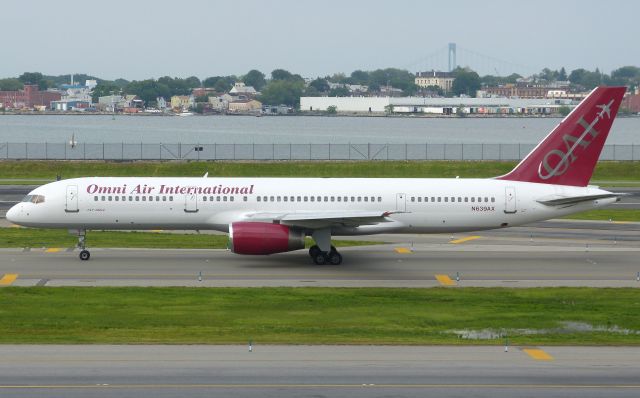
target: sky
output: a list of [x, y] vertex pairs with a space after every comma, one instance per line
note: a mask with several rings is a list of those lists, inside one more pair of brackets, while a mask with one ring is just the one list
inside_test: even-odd
[[242, 75], [255, 68], [268, 75], [273, 69], [282, 68], [309, 78], [353, 71], [395, 67], [415, 72], [434, 69], [447, 70], [447, 43], [456, 42], [458, 64], [484, 73], [507, 75], [513, 72], [529, 75], [544, 68], [572, 70], [582, 68], [607, 72], [624, 65], [640, 66], [640, 2], [617, 0], [602, 1], [538, 0], [534, 2], [493, 0], [422, 1], [336, 0], [309, 1], [301, 0], [225, 0], [171, 0], [61, 0], [3, 0], [0, 9], [3, 39], [0, 45], [0, 77], [15, 77], [26, 71], [54, 75], [84, 73], [107, 79], [141, 80], [145, 78], [232, 75]]

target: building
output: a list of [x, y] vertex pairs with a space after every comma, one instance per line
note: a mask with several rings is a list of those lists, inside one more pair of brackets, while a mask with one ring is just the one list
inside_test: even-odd
[[175, 111], [183, 111], [195, 106], [195, 100], [193, 96], [181, 96], [177, 95], [171, 97], [171, 108]]
[[640, 113], [640, 91], [639, 93], [637, 89], [635, 94], [626, 96], [623, 100], [621, 105], [621, 109], [631, 112], [636, 113]]
[[578, 102], [568, 99], [530, 99], [508, 98], [437, 98], [415, 97], [301, 97], [300, 111], [326, 111], [329, 106], [335, 106], [338, 113], [389, 113], [392, 109], [394, 113], [419, 114], [431, 114], [448, 115], [458, 113], [485, 115], [490, 114], [553, 114], [558, 112], [559, 108], [567, 106], [575, 106]]
[[568, 85], [565, 86], [557, 84], [547, 85], [542, 85], [525, 82], [524, 81], [513, 84], [507, 84], [499, 86], [490, 86], [486, 87], [482, 90], [486, 95], [511, 98], [530, 98], [534, 99], [549, 98], [569, 98], [574, 99], [583, 98], [584, 94], [577, 95], [569, 93], [568, 89]]
[[441, 88], [445, 92], [450, 92], [452, 89], [453, 83], [455, 79], [451, 72], [441, 72], [433, 70], [429, 72], [417, 72], [415, 79], [415, 84], [421, 88], [425, 88], [431, 86], [436, 86]]
[[5, 109], [32, 109], [37, 106], [49, 108], [52, 101], [57, 101], [61, 99], [61, 94], [56, 91], [40, 91], [37, 85], [24, 85], [23, 90], [13, 91], [0, 91], [0, 102]]
[[122, 103], [124, 99], [121, 95], [110, 95], [108, 96], [103, 96], [99, 97], [97, 107], [100, 111], [115, 112], [118, 108], [118, 104]]
[[229, 94], [233, 95], [237, 95], [242, 94], [253, 97], [257, 94], [257, 92], [254, 87], [250, 86], [246, 86], [243, 82], [236, 82], [233, 87], [229, 92]]
[[194, 88], [192, 91], [192, 95], [196, 98], [204, 96], [209, 96], [214, 95], [218, 92], [213, 88], [209, 88], [197, 87], [199, 88]]
[[92, 104], [90, 100], [66, 99], [62, 99], [58, 101], [52, 101], [50, 107], [51, 111], [85, 111], [91, 109]]
[[236, 99], [230, 95], [225, 93], [225, 94], [215, 97], [209, 97], [209, 103], [211, 108], [214, 112], [218, 112], [222, 113], [228, 111], [228, 104]]
[[255, 100], [248, 99], [244, 100], [239, 100], [233, 101], [228, 103], [228, 111], [232, 113], [260, 113], [262, 110], [262, 102]]

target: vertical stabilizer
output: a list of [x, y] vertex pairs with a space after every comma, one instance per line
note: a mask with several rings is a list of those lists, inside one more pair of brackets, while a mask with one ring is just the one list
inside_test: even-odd
[[589, 182], [627, 87], [606, 87], [602, 86], [596, 88], [531, 151], [512, 171], [497, 179], [539, 183], [576, 186], [586, 186]]

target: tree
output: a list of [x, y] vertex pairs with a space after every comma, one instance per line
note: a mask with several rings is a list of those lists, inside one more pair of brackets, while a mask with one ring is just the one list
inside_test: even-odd
[[454, 94], [459, 96], [463, 94], [467, 95], [471, 97], [475, 97], [477, 91], [481, 87], [479, 75], [475, 72], [467, 69], [459, 68], [454, 72], [455, 78], [452, 85], [452, 90]]
[[215, 83], [214, 88], [218, 93], [224, 93], [229, 91], [233, 86], [233, 84], [228, 82], [226, 79], [220, 79]]
[[202, 86], [201, 82], [199, 78], [195, 76], [191, 76], [185, 79], [185, 84], [191, 89], [195, 88], [200, 87]]
[[253, 69], [248, 72], [242, 79], [245, 85], [254, 87], [259, 92], [266, 84], [265, 75], [261, 72], [257, 70]]
[[443, 90], [440, 86], [435, 85], [431, 85], [429, 86], [428, 86], [424, 89], [425, 91], [439, 96], [443, 96], [444, 95], [444, 91]]
[[350, 94], [349, 90], [345, 87], [337, 87], [335, 88], [330, 90], [328, 94], [329, 96], [336, 97], [346, 97], [350, 95]]
[[8, 78], [6, 79], [0, 79], [0, 91], [17, 91], [23, 89], [24, 85], [23, 84], [19, 79], [15, 78]]
[[368, 85], [369, 83], [370, 78], [369, 73], [361, 70], [356, 70], [352, 72], [350, 76], [350, 80], [351, 84]]
[[273, 105], [277, 105], [281, 104], [298, 107], [300, 99], [304, 90], [304, 83], [299, 81], [271, 80], [264, 88], [258, 99], [264, 104]]
[[289, 71], [282, 69], [276, 69], [271, 72], [271, 79], [274, 80], [291, 80], [293, 76]]
[[393, 104], [389, 104], [384, 107], [385, 112], [388, 114], [393, 114], [394, 112], [394, 106]]
[[564, 67], [562, 67], [559, 72], [557, 78], [560, 81], [566, 81], [568, 77], [566, 71]]
[[42, 73], [38, 72], [26, 72], [20, 75], [18, 79], [25, 84], [33, 84], [38, 85], [39, 90], [45, 90], [49, 87], [49, 83], [44, 77]]
[[562, 117], [566, 116], [570, 113], [571, 109], [570, 107], [566, 106], [561, 106], [558, 108], [558, 112]]
[[314, 79], [308, 86], [312, 87], [319, 92], [326, 92], [330, 90], [330, 87], [326, 79], [318, 78]]
[[337, 106], [335, 105], [331, 105], [327, 107], [326, 113], [330, 115], [336, 115], [337, 113]]
[[104, 81], [97, 84], [97, 85], [92, 92], [92, 102], [97, 103], [99, 99], [99, 97], [112, 95], [120, 93], [120, 87], [110, 82]]

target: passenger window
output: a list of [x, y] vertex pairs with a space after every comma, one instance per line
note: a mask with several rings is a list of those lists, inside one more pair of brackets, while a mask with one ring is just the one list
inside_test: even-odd
[[317, 196], [317, 201], [320, 202], [321, 202], [322, 199], [321, 196]]
[[94, 196], [94, 201], [98, 201], [98, 196]]
[[142, 199], [142, 201], [146, 201], [146, 196], [143, 196]]
[[310, 199], [311, 202], [314, 202], [315, 198], [316, 197], [311, 196]]
[[458, 202], [462, 202], [462, 197], [458, 197]]
[[281, 196], [277, 196], [277, 202], [280, 202], [281, 200]]
[[138, 196], [136, 196], [135, 199], [135, 201], [140, 201], [140, 197]]
[[166, 196], [163, 196], [163, 197], [162, 201], [166, 201]]
[[243, 196], [243, 201], [247, 202], [246, 201], [248, 200], [247, 196]]
[[333, 196], [331, 196], [331, 202], [334, 202], [335, 201], [335, 197]]
[[259, 196], [257, 196], [257, 201], [260, 202], [261, 201], [261, 197]]
[[449, 197], [448, 199], [448, 197], [444, 197], [444, 202], [448, 202]]
[[357, 197], [357, 201], [360, 202], [361, 202], [361, 197]]
[[122, 196], [121, 199], [121, 201], [126, 201], [126, 196]]
[[411, 197], [411, 202], [415, 202], [415, 197]]
[[435, 202], [435, 200], [436, 202], [435, 197], [431, 197], [431, 202]]
[[119, 197], [117, 196], [113, 197], [115, 198], [115, 201], [119, 201]]
[[382, 199], [379, 195], [378, 200], [379, 203], [380, 201], [381, 203]]
[[471, 197], [471, 201], [472, 203], [475, 202], [475, 197]]
[[153, 201], [153, 196], [149, 196], [149, 201]]
[[295, 197], [294, 196], [290, 196], [290, 202], [294, 202], [295, 201]]
[[286, 196], [284, 196], [283, 199], [284, 202], [287, 202], [288, 201], [288, 197]]
[[307, 202], [308, 201], [308, 197], [306, 196], [304, 196], [304, 202]]
[[487, 196], [486, 198], [485, 196], [484, 201], [487, 202], [489, 201]]
[[368, 197], [365, 196], [364, 199], [365, 202], [368, 202]]
[[223, 201], [226, 202], [227, 202], [227, 196], [223, 196]]
[[343, 197], [338, 196], [337, 199], [338, 202], [341, 202], [342, 198]]
[[129, 196], [129, 201], [133, 201], [133, 197], [131, 196]]
[[492, 203], [495, 202], [495, 197], [492, 197], [491, 200]]
[[352, 196], [351, 198], [351, 202], [355, 202], [355, 197]]
[[300, 202], [301, 200], [301, 196], [297, 196], [297, 202]]
[[441, 202], [441, 197], [437, 197], [437, 202]]
[[464, 202], [467, 203], [468, 201], [468, 197], [464, 197]]
[[170, 196], [169, 199], [169, 201], [173, 201], [174, 197], [172, 196]]

